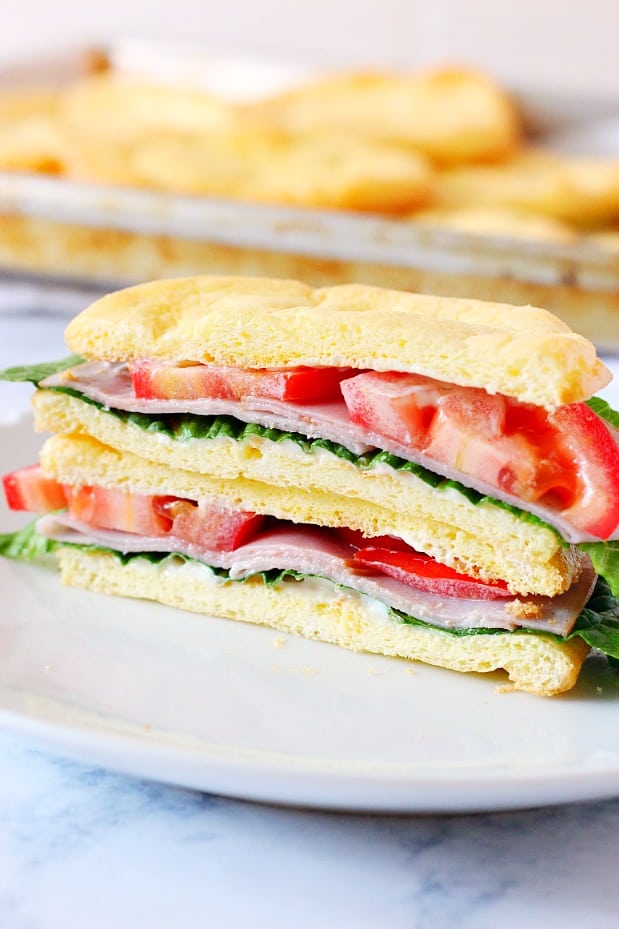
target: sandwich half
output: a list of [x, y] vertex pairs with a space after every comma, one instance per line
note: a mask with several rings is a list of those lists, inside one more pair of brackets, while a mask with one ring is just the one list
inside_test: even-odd
[[614, 597], [619, 577], [619, 454], [616, 414], [592, 395], [611, 379], [591, 344], [544, 310], [409, 294], [355, 285], [314, 290], [295, 281], [207, 277], [149, 283], [106, 296], [77, 317], [67, 328], [67, 343], [75, 355], [59, 363], [5, 371], [5, 377], [33, 381], [36, 427], [54, 433], [43, 447], [40, 463], [4, 478], [10, 506], [46, 513], [31, 532], [3, 539], [5, 555], [56, 551], [65, 583], [108, 593], [152, 599], [189, 610], [249, 621], [356, 649], [417, 660], [460, 671], [506, 671], [512, 688], [548, 695], [571, 689], [591, 645], [619, 659], [619, 625]]

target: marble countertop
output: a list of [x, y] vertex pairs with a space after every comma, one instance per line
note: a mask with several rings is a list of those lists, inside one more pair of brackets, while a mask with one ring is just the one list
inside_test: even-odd
[[[551, 929], [580, 929], [587, 920], [598, 929], [615, 929], [619, 910], [619, 887], [613, 868], [619, 857], [619, 800], [509, 813], [455, 816], [371, 816], [299, 811], [230, 800], [135, 779], [80, 764], [37, 749], [23, 739], [0, 734], [0, 929], [151, 929], [246, 925], [253, 928], [354, 927], [358, 929], [491, 929], [519, 929], [523, 924]], [[69, 315], [61, 310], [40, 312], [26, 304], [0, 307], [0, 366], [62, 356], [62, 331]], [[3, 413], [26, 406], [29, 389], [20, 385], [3, 385]]]

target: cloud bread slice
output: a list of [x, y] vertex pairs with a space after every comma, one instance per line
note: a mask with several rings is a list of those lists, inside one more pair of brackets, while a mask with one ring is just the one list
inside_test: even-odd
[[470, 71], [451, 69], [412, 75], [389, 73], [349, 73], [329, 76], [320, 81], [311, 82], [247, 109], [247, 115], [263, 125], [295, 133], [346, 129], [362, 137], [386, 140], [415, 148], [442, 165], [500, 158], [511, 152], [517, 143], [520, 127], [514, 106], [505, 94], [485, 76]]
[[60, 111], [63, 122], [75, 135], [77, 141], [85, 135], [93, 137], [106, 147], [125, 138], [136, 137], [150, 130], [165, 129], [176, 131], [215, 131], [235, 125], [238, 119], [236, 107], [219, 98], [197, 89], [170, 84], [149, 82], [141, 79], [104, 73], [90, 76], [76, 83], [65, 92], [61, 102]]
[[97, 182], [138, 185], [175, 192], [308, 207], [341, 208], [389, 213], [404, 213], [427, 203], [432, 195], [433, 173], [423, 156], [415, 152], [371, 140], [360, 140], [340, 132], [318, 137], [283, 137], [258, 131], [234, 129], [202, 132], [151, 129], [140, 134], [126, 136], [110, 146], [96, 136], [83, 135], [74, 141], [69, 167], [72, 176]]
[[548, 151], [525, 149], [509, 161], [494, 165], [470, 165], [443, 172], [436, 179], [436, 201], [438, 206], [455, 208], [460, 207], [506, 207], [581, 225], [609, 223], [619, 218], [619, 159], [568, 157]]
[[344, 591], [329, 582], [313, 580], [281, 582], [267, 587], [258, 577], [240, 584], [215, 577], [207, 566], [170, 559], [158, 565], [138, 557], [123, 565], [113, 554], [91, 552], [62, 547], [59, 551], [62, 579], [65, 584], [102, 593], [153, 600], [181, 609], [254, 623], [353, 649], [416, 660], [463, 672], [490, 672], [504, 667], [510, 679], [509, 688], [548, 696], [568, 690], [574, 685], [589, 648], [579, 638], [563, 643], [549, 636], [520, 634], [456, 636], [441, 631], [391, 621], [372, 600], [352, 591]]
[[[303, 523], [354, 528], [370, 535], [393, 535], [404, 538], [409, 544], [464, 572], [487, 579], [503, 578], [515, 592], [554, 595], [566, 589], [579, 574], [583, 556], [575, 549], [562, 546], [553, 531], [487, 502], [475, 505], [456, 491], [439, 492], [410, 475], [400, 475], [392, 470], [361, 473], [354, 465], [326, 452], [317, 459], [285, 444], [266, 441], [236, 443], [232, 441], [178, 443], [166, 442], [160, 434], [146, 433], [76, 399], [41, 391], [36, 398], [38, 428], [85, 428], [114, 447], [110, 447], [83, 433], [53, 436], [44, 446], [40, 458], [46, 473], [67, 484], [98, 484], [139, 493], [169, 494], [194, 499], [216, 495], [237, 507]], [[79, 411], [86, 411], [80, 423]]]
[[432, 297], [354, 284], [314, 289], [295, 281], [212, 276], [153, 282], [113, 293], [96, 302], [71, 322], [65, 335], [70, 349], [86, 357], [113, 361], [146, 358], [230, 364], [257, 367], [293, 365], [341, 365], [379, 370], [413, 371], [464, 386], [482, 387], [551, 409], [562, 404], [585, 399], [610, 381], [610, 372], [596, 356], [593, 345], [543, 309], [463, 299]]

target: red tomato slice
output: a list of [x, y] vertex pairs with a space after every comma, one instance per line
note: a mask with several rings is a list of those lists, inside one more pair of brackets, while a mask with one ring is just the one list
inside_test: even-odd
[[342, 382], [341, 391], [348, 409], [352, 422], [374, 430], [380, 434], [406, 445], [418, 446], [422, 443], [441, 393], [441, 383], [420, 375], [391, 372], [364, 372]]
[[187, 500], [175, 500], [165, 505], [165, 512], [173, 521], [171, 533], [174, 537], [217, 551], [233, 551], [256, 535], [266, 518], [252, 512], [237, 511], [215, 500], [195, 502]]
[[368, 537], [363, 534], [361, 530], [357, 530], [346, 527], [337, 527], [332, 530], [344, 541], [355, 548], [359, 549], [369, 546], [394, 550], [412, 551], [411, 547], [401, 539], [393, 536], [380, 536]]
[[513, 402], [499, 395], [492, 396], [481, 390], [456, 390], [441, 398], [423, 449], [431, 457], [447, 466], [530, 502], [538, 501], [546, 495], [552, 494], [552, 505], [562, 504], [572, 498], [575, 487], [574, 475], [567, 469], [554, 433], [545, 421], [536, 434], [511, 430], [509, 423]]
[[247, 542], [259, 529], [265, 517], [253, 513], [236, 511], [216, 501], [203, 501], [199, 503], [171, 496], [134, 494], [95, 486], [67, 488], [69, 512], [73, 517], [93, 526], [151, 537], [170, 536], [184, 543], [192, 543], [219, 551], [230, 551]]
[[561, 515], [569, 519], [572, 524], [602, 539], [608, 538], [619, 524], [619, 446], [603, 421], [584, 403], [573, 403], [559, 408], [549, 416], [549, 422], [558, 431], [563, 446], [571, 460], [580, 489], [570, 506]]
[[44, 477], [40, 464], [33, 465], [16, 470], [3, 477], [3, 485], [8, 506], [13, 510], [22, 510], [43, 513], [63, 508], [67, 505], [63, 486], [53, 478]]
[[64, 486], [52, 478], [45, 477], [39, 464], [15, 470], [3, 477], [3, 483], [8, 505], [12, 510], [25, 510], [41, 513], [67, 508], [71, 516], [91, 526], [152, 537], [172, 536], [182, 541], [221, 551], [231, 551], [246, 543], [260, 530], [266, 517], [250, 512], [241, 512], [215, 501], [196, 502], [163, 495], [143, 495], [95, 486]]
[[172, 526], [172, 520], [165, 512], [163, 505], [173, 497], [135, 494], [96, 486], [66, 487], [69, 513], [76, 519], [96, 527], [132, 533], [152, 537], [158, 537], [168, 535]]
[[488, 600], [513, 597], [504, 581], [485, 582], [457, 572], [453, 569], [441, 564], [431, 557], [411, 549], [407, 551], [386, 549], [369, 545], [354, 554], [353, 561], [372, 568], [415, 588], [439, 595], [469, 599]]
[[559, 515], [576, 529], [602, 539], [608, 538], [619, 523], [619, 450], [606, 424], [584, 403], [567, 405], [550, 414], [540, 408], [476, 388], [464, 388], [416, 375], [367, 372], [342, 382], [341, 389], [352, 420], [380, 435], [425, 453], [437, 462], [528, 502], [541, 503]]
[[129, 363], [129, 368], [136, 397], [151, 399], [195, 400], [204, 398], [227, 399], [266, 398], [301, 403], [333, 401], [341, 398], [339, 386], [341, 380], [350, 376], [350, 369], [301, 367], [252, 369], [229, 366], [192, 364], [175, 366], [156, 361], [142, 360]]

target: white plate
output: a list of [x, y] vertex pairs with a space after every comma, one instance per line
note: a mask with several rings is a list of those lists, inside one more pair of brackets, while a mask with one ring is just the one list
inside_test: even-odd
[[[197, 617], [157, 605], [103, 597], [61, 587], [54, 572], [0, 559], [0, 725], [69, 756], [132, 774], [237, 797], [298, 805], [374, 811], [466, 811], [514, 808], [619, 795], [619, 676], [601, 659], [588, 659], [576, 689], [564, 697], [547, 699], [495, 692], [500, 675], [466, 676], [396, 660], [358, 654], [230, 621]], [[0, 467], [4, 472], [37, 457], [30, 421], [0, 427]], [[14, 525], [15, 517], [2, 510], [2, 531]]]

